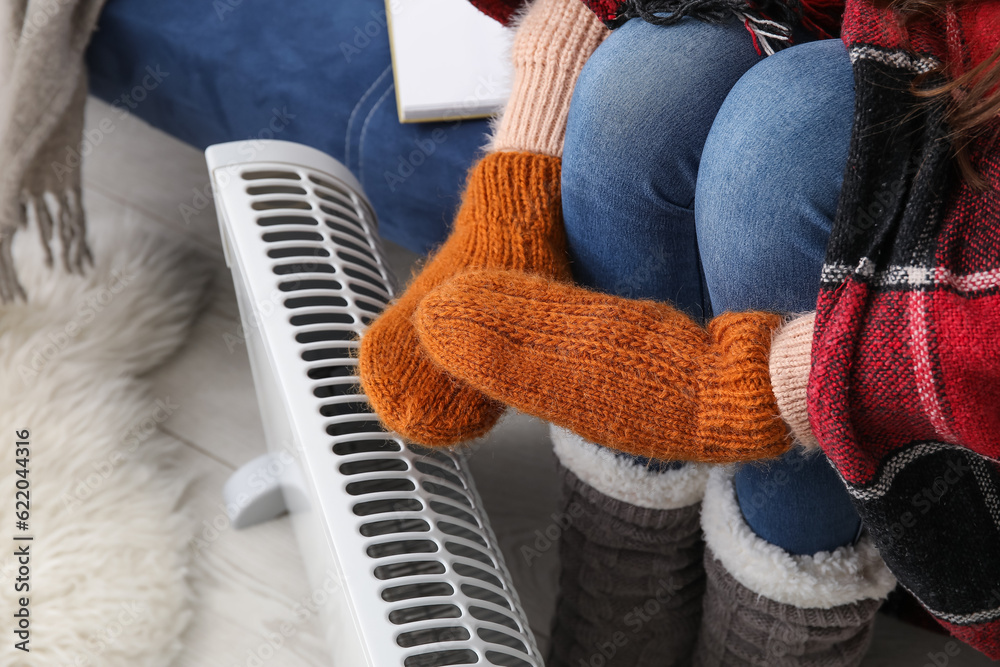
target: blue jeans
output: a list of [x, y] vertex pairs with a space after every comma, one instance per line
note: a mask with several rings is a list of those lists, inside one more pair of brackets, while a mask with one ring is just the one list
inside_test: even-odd
[[[689, 19], [665, 28], [634, 19], [615, 31], [595, 52], [581, 73], [570, 108], [563, 162], [563, 210], [576, 281], [613, 295], [669, 301], [698, 319], [715, 313], [755, 309], [785, 312], [814, 310], [821, 268], [845, 168], [853, 116], [853, 76], [847, 52], [839, 39], [801, 44], [762, 60], [739, 21], [714, 26]], [[793, 554], [813, 554], [856, 541], [861, 522], [839, 477], [822, 455], [805, 455], [793, 450], [779, 459], [740, 466], [735, 477], [737, 497], [748, 524], [761, 537]]]

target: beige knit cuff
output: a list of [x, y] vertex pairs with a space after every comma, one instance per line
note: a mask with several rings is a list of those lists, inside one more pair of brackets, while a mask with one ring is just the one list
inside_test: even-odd
[[787, 323], [776, 331], [772, 344], [770, 358], [770, 371], [772, 387], [782, 417], [789, 427], [798, 443], [809, 449], [818, 448], [818, 443], [810, 428], [807, 405], [807, 388], [811, 363], [811, 346], [815, 317], [814, 312], [796, 318]]
[[535, 0], [517, 25], [512, 51], [514, 77], [510, 99], [499, 121], [490, 149], [494, 151], [527, 151], [557, 157], [562, 157], [567, 115], [574, 87], [578, 76], [588, 58], [610, 32], [581, 0]]

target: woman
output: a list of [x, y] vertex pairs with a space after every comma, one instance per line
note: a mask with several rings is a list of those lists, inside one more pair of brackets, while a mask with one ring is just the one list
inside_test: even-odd
[[[575, 281], [603, 293], [669, 303], [700, 320], [717, 313], [750, 311], [801, 312], [815, 308], [825, 247], [837, 205], [853, 117], [853, 80], [846, 50], [841, 40], [810, 42], [761, 59], [741, 20], [733, 16], [716, 24], [688, 19], [663, 27], [636, 17], [614, 31], [587, 63], [577, 84], [569, 115], [563, 166], [563, 210]], [[572, 502], [588, 503], [587, 525], [577, 524], [563, 563], [560, 621], [556, 629], [557, 665], [577, 665], [594, 647], [575, 639], [583, 623], [598, 647], [620, 632], [632, 640], [609, 665], [684, 664], [700, 635], [700, 664], [736, 664], [754, 654], [770, 664], [838, 657], [832, 664], [853, 664], [864, 654], [878, 601], [894, 586], [867, 541], [858, 546], [862, 523], [842, 482], [824, 457], [804, 455], [796, 448], [775, 461], [737, 466], [731, 479], [715, 479], [697, 514], [706, 489], [686, 481], [705, 469], [649, 464], [648, 454], [629, 461], [604, 455], [566, 429], [552, 432]], [[667, 572], [680, 586], [637, 642], [627, 613], [651, 597], [644, 579]], [[618, 568], [613, 586], [596, 590], [586, 583], [616, 554], [628, 554], [629, 568]], [[817, 559], [833, 562], [848, 576], [818, 576]], [[659, 432], [665, 454], [678, 446], [660, 420]], [[623, 611], [604, 621], [597, 610], [603, 602]], [[709, 552], [703, 557], [699, 548], [703, 523]], [[798, 618], [803, 607], [815, 610], [809, 622]], [[647, 474], [633, 474], [620, 470], [630, 463]], [[756, 628], [739, 623], [753, 612]], [[706, 567], [708, 596], [700, 601]]]
[[[942, 569], [913, 554], [912, 545], [955, 513], [931, 513], [897, 537], [891, 519], [905, 520], [897, 500], [928, 474], [885, 453], [928, 461], [937, 455], [991, 454], [974, 428], [956, 421], [950, 448], [928, 448], [917, 418], [895, 419], [878, 412], [879, 398], [922, 404], [928, 386], [850, 374], [852, 368], [889, 370], [907, 367], [868, 323], [857, 303], [892, 303], [869, 285], [873, 277], [889, 276], [909, 238], [941, 238], [936, 248], [955, 248], [935, 227], [902, 234], [930, 212], [951, 221], [941, 163], [941, 128], [976, 128], [944, 102], [923, 111], [911, 102], [911, 76], [948, 62], [951, 77], [988, 58], [996, 45], [990, 12], [947, 12], [949, 41], [926, 16], [916, 16], [909, 35], [895, 27], [895, 16], [856, 2], [849, 10], [847, 38], [864, 79], [855, 121], [850, 59], [840, 41], [798, 45], [741, 72], [735, 22], [715, 15], [711, 26], [682, 20], [665, 29], [632, 19], [598, 50], [581, 77], [570, 111], [562, 176], [566, 232], [576, 280], [612, 294], [672, 301], [696, 316], [746, 309], [805, 311], [816, 303], [827, 238], [832, 234], [823, 284], [811, 402], [820, 437], [894, 570], [962, 636], [987, 652], [996, 650], [990, 605], [969, 591], [997, 582], [974, 544], [962, 566], [975, 582], [959, 596], [944, 594]], [[706, 332], [668, 306], [603, 295], [507, 272], [465, 274], [422, 299], [415, 321], [424, 353], [469, 390], [559, 423], [555, 439], [571, 499], [591, 509], [565, 536], [563, 587], [553, 655], [555, 664], [681, 664], [693, 654], [699, 664], [857, 664], [864, 651], [877, 601], [894, 585], [866, 538], [857, 541], [860, 522], [843, 485], [823, 458], [790, 453], [773, 463], [712, 471], [701, 519], [707, 539], [705, 600], [697, 510], [705, 480], [697, 468], [664, 460], [740, 461], [778, 454], [785, 448], [782, 429], [774, 426], [778, 403], [792, 428], [807, 437], [802, 398], [812, 324], [808, 318], [783, 327], [770, 351], [770, 333], [781, 319], [765, 315], [718, 316]], [[881, 460], [901, 472], [900, 482], [877, 478], [862, 464]], [[859, 360], [842, 353], [845, 331], [872, 350]], [[965, 189], [957, 199], [996, 218], [988, 197], [977, 199]], [[980, 99], [989, 101], [990, 80], [981, 71], [970, 79]], [[988, 273], [998, 260], [987, 246], [975, 259]], [[834, 225], [853, 123], [849, 177]], [[969, 463], [987, 483], [996, 471], [977, 459]], [[882, 118], [871, 100], [894, 90]], [[886, 173], [898, 170], [896, 180], [860, 179], [862, 173]], [[869, 260], [840, 271], [829, 258]], [[849, 390], [866, 400], [867, 413], [843, 398]], [[995, 331], [995, 310], [974, 315]], [[965, 396], [993, 409], [992, 396]], [[929, 423], [950, 425], [931, 408]], [[383, 418], [394, 411], [372, 398]], [[601, 444], [633, 456], [615, 456]]]

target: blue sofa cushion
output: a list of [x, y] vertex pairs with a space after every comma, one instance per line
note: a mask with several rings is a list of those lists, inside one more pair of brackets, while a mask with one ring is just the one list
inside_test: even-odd
[[422, 254], [444, 239], [456, 208], [467, 171], [485, 143], [488, 126], [486, 120], [406, 125], [398, 123], [383, 0], [281, 2], [274, 0], [108, 0], [87, 55], [93, 94], [200, 149], [214, 143], [255, 138], [273, 138], [304, 143], [326, 152], [346, 164], [359, 179], [378, 214], [382, 236]]

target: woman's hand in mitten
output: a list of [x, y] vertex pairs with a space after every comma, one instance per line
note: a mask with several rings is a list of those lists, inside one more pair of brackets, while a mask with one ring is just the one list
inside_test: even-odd
[[791, 446], [788, 428], [780, 418], [770, 379], [769, 356], [773, 331], [781, 326], [783, 317], [768, 313], [728, 313], [713, 319], [706, 329], [668, 304], [615, 297], [536, 276], [498, 271], [483, 271], [462, 274], [430, 293], [419, 306], [414, 321], [425, 351], [441, 368], [492, 399], [573, 431], [589, 440], [624, 452], [656, 459], [720, 462], [742, 461], [778, 456]]

